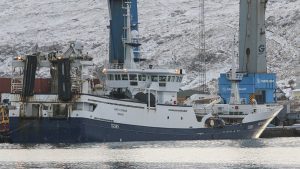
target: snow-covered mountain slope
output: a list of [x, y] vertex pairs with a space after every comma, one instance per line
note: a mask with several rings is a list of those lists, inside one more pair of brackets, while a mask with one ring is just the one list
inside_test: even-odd
[[[106, 0], [49, 0], [45, 1], [27, 0], [12, 0], [8, 1], [0, 1], [0, 75], [10, 73], [8, 67], [12, 56], [29, 52], [33, 45], [37, 44], [45, 51], [67, 45], [69, 41], [78, 40], [84, 43], [85, 49], [93, 56], [97, 63], [102, 64], [108, 55], [108, 12]], [[197, 86], [197, 66], [199, 47], [199, 1], [193, 0], [158, 0], [152, 1], [138, 0], [140, 28], [141, 48], [143, 57], [150, 59], [153, 64], [161, 66], [171, 64], [176, 60], [188, 73], [185, 79], [186, 88], [192, 88]], [[300, 43], [300, 0], [269, 0], [267, 8], [267, 33], [268, 71], [278, 73], [278, 78], [283, 81], [293, 78], [295, 73], [293, 68], [298, 62]], [[205, 2], [206, 42], [206, 48], [209, 53], [208, 74], [208, 80], [217, 79], [220, 72], [224, 72], [230, 68], [234, 35], [238, 36], [239, 0], [210, 0]]]

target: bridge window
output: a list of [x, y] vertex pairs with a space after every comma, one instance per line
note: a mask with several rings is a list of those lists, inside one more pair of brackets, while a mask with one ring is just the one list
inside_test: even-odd
[[108, 74], [108, 80], [114, 80], [114, 75], [112, 74]]
[[159, 76], [159, 81], [162, 82], [166, 82], [167, 77], [165, 76]]
[[156, 82], [158, 82], [158, 76], [151, 76], [151, 81]]
[[132, 80], [136, 80], [137, 82], [137, 75], [135, 74], [129, 74], [129, 79]]
[[137, 86], [138, 85], [137, 78], [137, 74], [129, 74], [130, 85], [133, 86]]
[[115, 76], [115, 80], [121, 80], [121, 75], [120, 74], [116, 74]]
[[175, 80], [175, 76], [171, 76], [170, 82], [174, 82]]
[[178, 76], [176, 76], [176, 82], [181, 82], [182, 81], [182, 77]]
[[138, 75], [139, 81], [146, 81], [146, 75]]
[[167, 81], [170, 82], [171, 80], [171, 76], [168, 76]]
[[122, 74], [122, 80], [128, 80], [128, 78], [127, 74]]

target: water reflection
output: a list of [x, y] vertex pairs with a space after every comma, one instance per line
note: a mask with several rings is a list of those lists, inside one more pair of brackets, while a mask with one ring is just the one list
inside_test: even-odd
[[286, 168], [300, 168], [300, 161], [298, 158], [300, 155], [300, 145], [299, 138], [281, 138], [279, 139], [234, 140], [198, 141], [147, 142], [110, 143], [74, 144], [58, 144], [54, 145], [48, 144], [25, 145], [15, 144], [0, 144], [0, 168], [106, 168], [110, 169], [113, 168], [152, 168], [170, 168], [174, 169], [189, 168]]
[[250, 139], [246, 140], [242, 140], [238, 141], [238, 143], [239, 147], [244, 148], [262, 148], [267, 146], [263, 140], [261, 139], [255, 139], [249, 140]]
[[162, 169], [160, 168], [169, 169], [200, 169], [207, 168], [230, 169], [242, 169], [240, 168], [249, 169], [258, 169], [291, 168], [297, 168], [297, 166], [287, 165], [283, 165], [261, 164], [250, 164], [252, 163], [247, 164], [241, 163], [243, 164], [220, 164], [208, 163], [204, 164], [192, 163], [141, 163], [119, 162], [96, 163], [86, 163], [82, 162], [74, 163], [60, 163], [54, 162], [44, 163], [26, 162], [28, 163], [21, 162], [16, 163], [1, 163], [0, 169], [15, 168], [19, 169], [36, 168], [44, 168], [67, 169], [79, 169], [83, 168], [94, 169], [100, 169], [98, 168], [105, 169]]

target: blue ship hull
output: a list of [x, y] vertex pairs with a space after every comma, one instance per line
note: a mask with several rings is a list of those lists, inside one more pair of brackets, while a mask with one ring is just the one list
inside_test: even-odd
[[9, 135], [12, 143], [73, 143], [96, 142], [108, 142], [131, 141], [155, 141], [178, 140], [200, 140], [223, 139], [246, 139], [253, 138], [257, 133], [264, 123], [266, 121], [258, 121], [244, 124], [232, 125], [221, 128], [202, 128], [192, 129], [194, 128], [187, 129], [165, 128], [150, 127], [130, 125], [115, 123], [108, 121], [104, 121], [80, 118], [58, 119], [49, 118], [33, 119], [21, 119], [13, 116], [10, 120], [10, 130]]

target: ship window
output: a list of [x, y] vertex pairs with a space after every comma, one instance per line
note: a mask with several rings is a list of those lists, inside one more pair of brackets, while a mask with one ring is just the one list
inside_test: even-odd
[[171, 80], [171, 76], [168, 76], [168, 77], [167, 81], [170, 82]]
[[89, 104], [88, 111], [92, 112], [96, 109], [97, 105], [95, 104], [93, 104], [89, 103], [88, 106]]
[[159, 76], [159, 81], [162, 82], [166, 82], [166, 78], [168, 77], [165, 76]]
[[138, 75], [139, 79], [139, 81], [146, 81], [146, 75]]
[[137, 80], [137, 75], [135, 74], [129, 74], [129, 79], [132, 80]]
[[121, 75], [120, 74], [116, 74], [115, 76], [115, 80], [121, 80]]
[[122, 74], [122, 80], [128, 80], [128, 78], [127, 74]]
[[175, 80], [175, 76], [172, 76], [171, 78], [171, 82], [174, 82]]
[[114, 80], [114, 75], [113, 74], [109, 74], [108, 76], [108, 80]]
[[133, 86], [137, 86], [138, 84], [138, 82], [134, 81], [130, 81], [130, 85]]
[[75, 110], [83, 110], [83, 104], [85, 103], [81, 102], [79, 102], [74, 106], [77, 106], [72, 108]]
[[166, 87], [166, 83], [159, 83], [159, 86], [162, 87]]
[[72, 108], [75, 110], [83, 110], [87, 111], [94, 112], [97, 106], [97, 104], [92, 103], [80, 102], [75, 105], [77, 106]]
[[156, 82], [158, 81], [158, 76], [151, 76], [151, 81]]
[[182, 81], [182, 77], [179, 77], [178, 81], [179, 80], [178, 82], [181, 82]]
[[178, 76], [176, 76], [176, 82], [181, 82], [182, 81], [182, 77]]
[[203, 117], [201, 116], [196, 116], [197, 121], [200, 122], [201, 122]]

